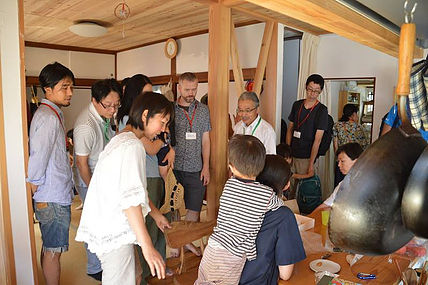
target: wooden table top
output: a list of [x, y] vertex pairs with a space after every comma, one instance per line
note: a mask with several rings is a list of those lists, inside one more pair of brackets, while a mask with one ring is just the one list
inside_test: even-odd
[[[395, 255], [377, 256], [365, 256], [357, 262], [351, 268], [346, 259], [348, 253], [340, 252], [338, 253], [330, 252], [332, 256], [327, 259], [339, 264], [341, 268], [337, 274], [339, 274], [339, 278], [363, 284], [396, 284], [400, 280], [398, 271], [390, 258], [396, 258], [403, 271], [409, 266], [410, 260]], [[315, 272], [310, 269], [309, 263], [314, 260], [319, 259], [325, 254], [329, 252], [327, 251], [308, 255], [307, 258], [298, 263], [295, 264], [292, 277], [287, 281], [280, 280], [278, 284], [283, 285], [306, 285], [315, 284]], [[315, 219], [314, 229], [309, 230], [322, 235], [322, 242], [326, 240], [327, 228], [321, 224], [321, 212], [318, 212], [309, 216]], [[356, 275], [360, 272], [375, 274], [377, 278], [372, 280], [362, 280], [357, 278]]]

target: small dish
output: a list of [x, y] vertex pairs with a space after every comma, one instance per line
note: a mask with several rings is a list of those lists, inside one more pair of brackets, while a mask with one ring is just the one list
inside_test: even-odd
[[336, 273], [340, 271], [341, 268], [339, 264], [329, 260], [319, 259], [317, 259], [310, 262], [309, 266], [312, 270], [316, 272], [323, 271], [327, 271], [332, 273]]

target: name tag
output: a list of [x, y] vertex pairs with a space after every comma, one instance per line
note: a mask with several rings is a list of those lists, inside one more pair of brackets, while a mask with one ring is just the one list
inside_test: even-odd
[[196, 133], [194, 132], [186, 132], [186, 140], [196, 140]]
[[297, 131], [294, 131], [293, 136], [293, 137], [298, 138], [302, 137], [301, 136], [301, 132]]

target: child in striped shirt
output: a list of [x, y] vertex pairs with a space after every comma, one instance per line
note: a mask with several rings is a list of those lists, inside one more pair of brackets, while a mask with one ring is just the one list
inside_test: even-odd
[[266, 213], [271, 210], [277, 210], [283, 203], [270, 187], [265, 186], [255, 181], [256, 177], [263, 169], [265, 162], [266, 150], [260, 140], [253, 136], [247, 135], [234, 135], [229, 142], [229, 167], [234, 175], [225, 184], [220, 201], [220, 207], [216, 226], [210, 238], [199, 267], [198, 278], [194, 284], [238, 284], [242, 270], [246, 260], [254, 260], [257, 255], [255, 241]]

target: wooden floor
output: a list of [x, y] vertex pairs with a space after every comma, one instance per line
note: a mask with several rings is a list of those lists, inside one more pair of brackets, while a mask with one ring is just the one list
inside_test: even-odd
[[[74, 210], [80, 203], [79, 197], [77, 195], [73, 202], [71, 210], [71, 222], [69, 236], [69, 251], [61, 255], [61, 276], [60, 285], [74, 285], [79, 284], [83, 285], [100, 284], [100, 282], [93, 279], [86, 274], [86, 265], [87, 263], [86, 252], [82, 243], [74, 241], [79, 223], [82, 210]], [[41, 236], [38, 222], [34, 226], [37, 252], [39, 256], [41, 246]], [[38, 256], [37, 260], [38, 264], [38, 275], [39, 285], [45, 285], [44, 279]]]
[[[82, 210], [74, 210], [81, 203], [77, 195], [73, 201], [71, 213], [72, 213], [71, 220], [69, 240], [70, 244], [68, 252], [64, 253], [61, 257], [61, 285], [82, 285], [101, 284], [101, 283], [86, 275], [86, 265], [87, 261], [86, 254], [83, 244], [75, 241], [76, 233], [79, 223]], [[148, 284], [163, 284], [186, 285], [192, 285], [197, 278], [197, 271], [201, 258], [189, 252], [185, 252], [185, 264], [187, 268], [186, 272], [180, 275], [175, 275], [165, 280], [151, 279]], [[41, 246], [41, 236], [38, 222], [34, 226], [36, 242], [36, 248], [39, 255]], [[170, 258], [167, 261], [167, 266], [174, 270], [179, 266], [179, 258]], [[45, 285], [45, 283], [38, 256], [37, 260], [38, 266], [38, 275], [39, 285]], [[167, 247], [167, 257], [169, 251]]]

